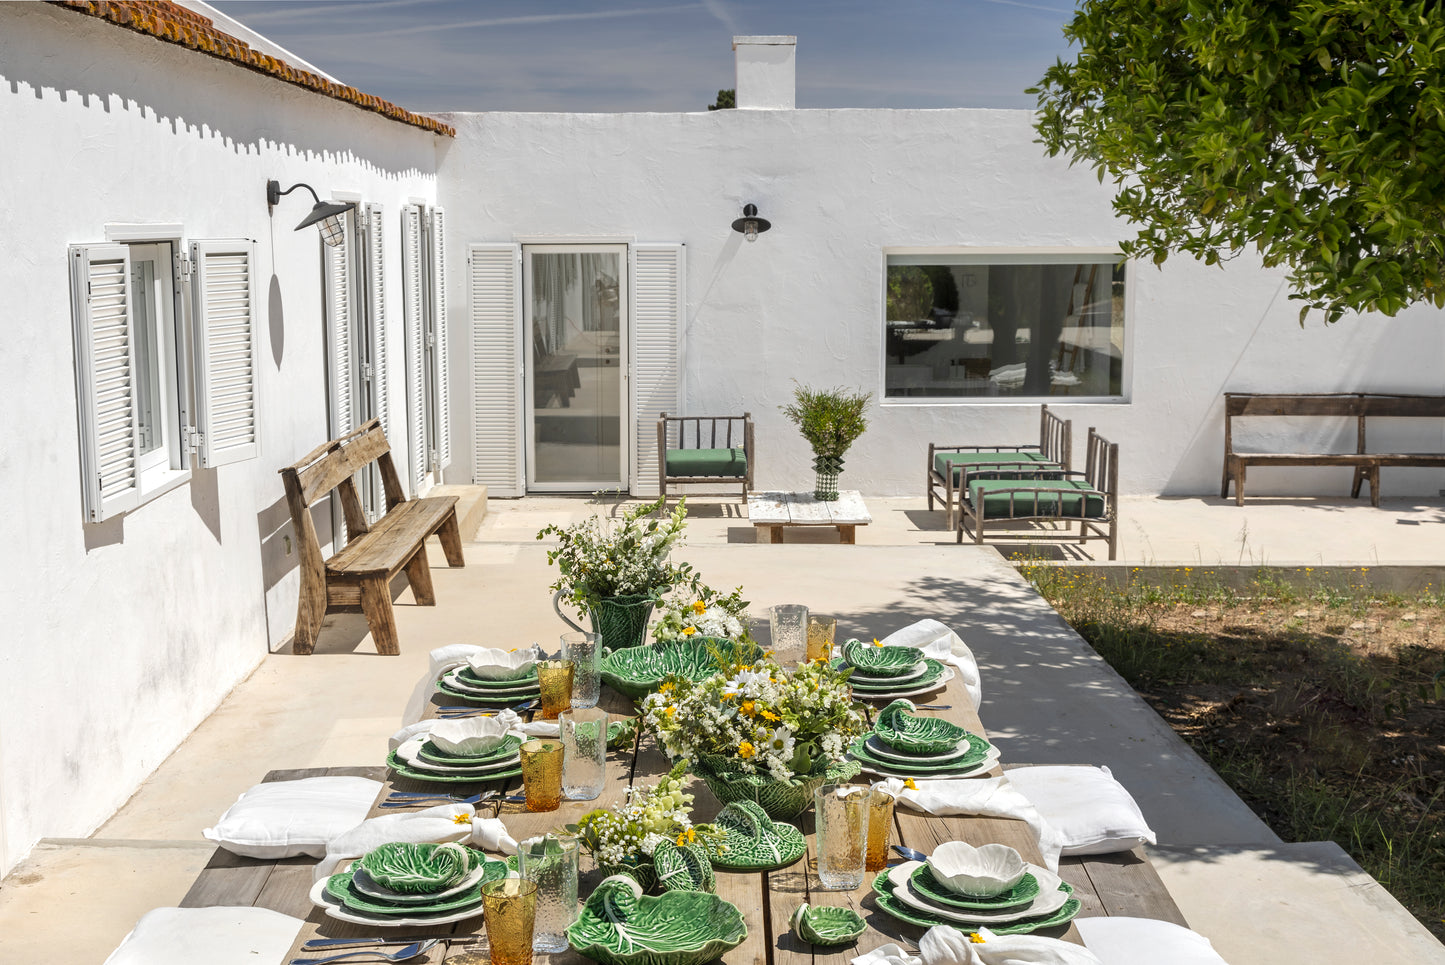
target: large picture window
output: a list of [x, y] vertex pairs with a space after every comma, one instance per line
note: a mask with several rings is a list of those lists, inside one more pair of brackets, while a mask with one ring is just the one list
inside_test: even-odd
[[1124, 390], [1125, 320], [1125, 265], [1117, 255], [1033, 253], [981, 254], [891, 254], [887, 256], [885, 331], [885, 398], [972, 397], [1051, 397], [1123, 398]]

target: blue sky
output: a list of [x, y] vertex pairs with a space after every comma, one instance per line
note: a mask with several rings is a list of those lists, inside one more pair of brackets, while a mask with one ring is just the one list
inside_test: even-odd
[[348, 84], [416, 111], [700, 111], [735, 80], [730, 39], [735, 34], [796, 34], [799, 108], [875, 107], [916, 108], [971, 107], [1030, 108], [1035, 101], [1024, 93], [1058, 57], [1069, 55], [1060, 29], [1074, 14], [1067, 0], [617, 0], [607, 3], [578, 0], [374, 0], [370, 2], [275, 0], [211, 0], [213, 5]]

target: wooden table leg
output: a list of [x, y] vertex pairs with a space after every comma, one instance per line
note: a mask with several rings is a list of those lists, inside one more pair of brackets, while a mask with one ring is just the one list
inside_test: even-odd
[[770, 534], [770, 542], [774, 544], [783, 544], [783, 527], [779, 525], [769, 526]]
[[855, 544], [856, 532], [856, 525], [849, 525], [839, 524], [837, 528], [839, 532], [841, 543], [850, 545]]

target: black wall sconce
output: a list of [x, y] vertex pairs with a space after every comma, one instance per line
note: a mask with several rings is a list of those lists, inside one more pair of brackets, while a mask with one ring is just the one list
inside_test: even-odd
[[298, 183], [282, 192], [277, 180], [268, 180], [267, 185], [268, 214], [279, 201], [281, 197], [299, 188], [304, 188], [312, 194], [315, 204], [310, 214], [299, 223], [295, 230], [299, 230], [314, 224], [318, 224], [323, 242], [330, 247], [335, 247], [341, 244], [345, 235], [344, 214], [355, 207], [354, 202], [322, 202], [313, 188], [303, 183]]
[[755, 242], [759, 234], [771, 229], [771, 223], [766, 219], [759, 217], [757, 213], [758, 209], [755, 204], [749, 203], [743, 207], [743, 217], [732, 221], [732, 229], [743, 234], [748, 242]]

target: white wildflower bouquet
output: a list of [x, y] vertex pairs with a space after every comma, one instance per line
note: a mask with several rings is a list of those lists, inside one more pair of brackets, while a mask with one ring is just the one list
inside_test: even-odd
[[709, 758], [724, 758], [740, 772], [765, 774], [779, 781], [812, 774], [821, 762], [842, 759], [847, 746], [868, 728], [862, 706], [853, 702], [847, 683], [848, 672], [835, 671], [825, 660], [807, 664], [794, 671], [784, 671], [776, 662], [766, 658], [755, 663], [736, 666], [700, 682], [673, 677], [641, 704], [643, 725], [655, 733], [667, 754], [674, 758], [692, 758], [710, 767]]
[[690, 564], [674, 564], [669, 559], [671, 548], [682, 538], [686, 516], [685, 499], [670, 515], [657, 520], [648, 518], [662, 507], [662, 499], [633, 508], [616, 520], [606, 521], [596, 515], [566, 528], [550, 524], [537, 534], [538, 540], [555, 535], [559, 546], [548, 552], [548, 562], [558, 567], [559, 576], [550, 589], [565, 591], [564, 600], [585, 611], [601, 602], [602, 598], [645, 594], [659, 600], [668, 589], [693, 580]]
[[599, 808], [586, 814], [567, 830], [579, 836], [579, 840], [600, 865], [618, 866], [649, 861], [658, 844], [669, 839], [680, 847], [717, 834], [711, 825], [693, 825], [690, 817], [694, 796], [683, 792], [683, 779], [688, 762], [682, 761], [651, 788], [628, 788], [626, 802], [611, 809]]
[[658, 620], [653, 625], [651, 634], [659, 642], [674, 642], [694, 636], [714, 637], [742, 641], [751, 641], [751, 621], [747, 614], [748, 602], [741, 598], [742, 587], [725, 596], [699, 581], [694, 581], [677, 588], [657, 611]]

